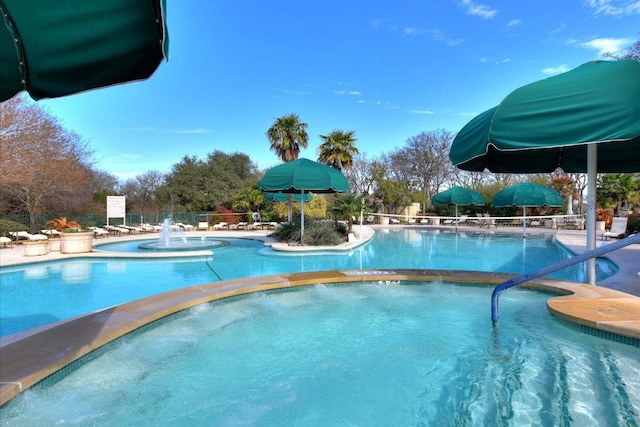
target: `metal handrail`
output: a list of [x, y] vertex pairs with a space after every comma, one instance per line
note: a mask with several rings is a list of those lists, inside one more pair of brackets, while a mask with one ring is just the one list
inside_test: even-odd
[[619, 249], [634, 243], [640, 243], [640, 234], [635, 234], [630, 236], [573, 257], [548, 266], [533, 272], [522, 275], [499, 284], [494, 290], [492, 294], [491, 305], [491, 319], [495, 326], [499, 319], [498, 304], [498, 300], [501, 293], [505, 290], [531, 280], [568, 267]]

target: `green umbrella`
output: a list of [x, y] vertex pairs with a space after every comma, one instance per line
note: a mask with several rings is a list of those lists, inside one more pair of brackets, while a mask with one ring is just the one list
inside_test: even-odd
[[[323, 164], [309, 160], [304, 158], [300, 158], [274, 167], [268, 170], [259, 182], [259, 190], [265, 192], [277, 193], [298, 194], [303, 195], [307, 193], [327, 193], [344, 192], [348, 191], [348, 183], [346, 177], [338, 170]], [[301, 201], [301, 239], [304, 234], [304, 198]]]
[[515, 206], [523, 208], [523, 236], [526, 236], [526, 211], [527, 207], [539, 207], [543, 206], [556, 207], [560, 207], [564, 205], [563, 197], [557, 191], [547, 187], [534, 184], [527, 182], [523, 182], [499, 191], [493, 198], [492, 203], [493, 207], [506, 207]]
[[148, 78], [168, 55], [168, 42], [165, 18], [165, 0], [0, 0], [0, 10], [4, 25], [0, 25], [0, 102], [9, 99], [19, 92], [25, 90], [35, 99], [58, 97], [109, 85]]
[[458, 206], [480, 205], [484, 205], [485, 201], [482, 195], [474, 191], [458, 186], [454, 186], [454, 187], [439, 193], [432, 197], [431, 201], [433, 205], [455, 205], [456, 227], [457, 231]]
[[[588, 172], [587, 250], [595, 249], [595, 214], [596, 172], [640, 172], [640, 62], [636, 60], [617, 61], [595, 61], [584, 64], [571, 71], [529, 84], [513, 91], [497, 106], [477, 116], [462, 128], [452, 143], [450, 158], [455, 165], [464, 170], [518, 173], [552, 172], [558, 167], [567, 172]], [[587, 275], [591, 284], [595, 283], [595, 260], [590, 260]]]

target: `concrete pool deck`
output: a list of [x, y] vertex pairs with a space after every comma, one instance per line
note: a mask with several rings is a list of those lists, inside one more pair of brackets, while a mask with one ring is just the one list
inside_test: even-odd
[[[373, 281], [430, 281], [439, 280], [448, 282], [495, 285], [515, 276], [496, 273], [438, 270], [355, 270], [296, 273], [246, 278], [193, 286], [149, 297], [57, 323], [52, 327], [43, 327], [38, 331], [6, 338], [0, 347], [0, 406], [38, 382], [101, 346], [140, 327], [187, 308], [213, 300], [253, 292], [323, 283], [339, 283]], [[554, 315], [594, 330], [640, 341], [640, 297], [640, 285], [636, 278], [640, 263], [640, 244], [611, 253], [609, 258], [619, 266], [620, 272], [595, 286], [571, 282], [539, 278], [521, 286], [545, 290], [561, 295], [548, 299], [547, 308]], [[25, 257], [19, 245], [12, 248], [0, 248], [0, 266], [16, 265], [28, 262], [51, 261], [73, 257], [58, 253], [35, 257]], [[576, 253], [585, 251], [586, 232], [561, 230], [556, 233], [560, 241]], [[205, 235], [265, 239], [267, 232], [224, 231]], [[74, 257], [113, 257], [113, 253], [93, 252]], [[95, 243], [123, 240], [117, 237], [101, 239]], [[490, 324], [489, 306], [487, 306], [487, 323]], [[152, 234], [138, 237], [150, 239]]]

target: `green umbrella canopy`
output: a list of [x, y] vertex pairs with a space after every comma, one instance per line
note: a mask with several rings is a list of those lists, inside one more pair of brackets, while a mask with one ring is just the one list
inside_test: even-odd
[[454, 205], [458, 206], [479, 205], [484, 205], [485, 201], [482, 195], [474, 191], [458, 186], [454, 186], [454, 187], [439, 193], [433, 196], [431, 201], [433, 205]]
[[[595, 228], [596, 208], [596, 173], [640, 172], [640, 61], [634, 60], [617, 61], [595, 61], [586, 63], [568, 72], [529, 84], [513, 91], [497, 106], [477, 116], [461, 129], [453, 141], [449, 157], [458, 168], [473, 171], [532, 173], [551, 172], [560, 167], [566, 172], [587, 172], [587, 251], [596, 248]], [[587, 276], [588, 283], [595, 284], [595, 259], [588, 260]]]
[[135, 80], [147, 79], [168, 55], [168, 40], [165, 19], [165, 0], [0, 0], [0, 8], [4, 25], [0, 25], [0, 102], [9, 99], [19, 92], [25, 90], [35, 99], [59, 97], [87, 90]]
[[348, 191], [348, 183], [346, 177], [338, 170], [323, 164], [303, 158], [295, 160], [276, 166], [268, 170], [260, 181], [259, 186], [259, 190], [265, 192], [298, 193], [327, 193], [344, 192]]
[[499, 191], [493, 198], [492, 205], [496, 207], [507, 207], [511, 206], [526, 207], [537, 207], [541, 206], [560, 207], [564, 205], [563, 197], [556, 191], [550, 188], [526, 182], [523, 182]]
[[[289, 202], [289, 194], [280, 192], [275, 193], [271, 191], [270, 193], [266, 193], [265, 197], [265, 201], [270, 202]], [[302, 199], [302, 194], [293, 194], [293, 201], [299, 203]], [[304, 193], [304, 201], [309, 203], [312, 199], [311, 193]]]
[[480, 114], [463, 127], [455, 138], [450, 151], [450, 160], [461, 169], [476, 171], [530, 173], [551, 172], [560, 167], [566, 172], [587, 172], [587, 144], [598, 143], [597, 170], [602, 173], [613, 172], [619, 173], [640, 171], [640, 61], [632, 60], [616, 61], [595, 61], [586, 63], [568, 72], [529, 84], [513, 91], [497, 106]]

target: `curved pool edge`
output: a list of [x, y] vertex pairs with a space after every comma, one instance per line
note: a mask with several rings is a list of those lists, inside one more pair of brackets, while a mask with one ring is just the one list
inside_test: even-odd
[[[199, 285], [167, 292], [109, 308], [65, 321], [8, 343], [0, 347], [0, 406], [4, 404], [35, 384], [75, 361], [115, 339], [162, 318], [199, 304], [253, 292], [287, 288], [324, 283], [344, 283], [382, 281], [435, 281], [495, 285], [515, 276], [508, 274], [467, 271], [394, 269], [396, 270], [336, 270], [252, 277]], [[542, 290], [562, 295], [548, 299], [547, 306], [552, 314], [578, 324], [617, 335], [640, 340], [640, 298], [621, 292], [601, 287], [551, 279], [539, 279], [520, 286]], [[489, 299], [487, 305], [487, 327], [491, 327]]]

